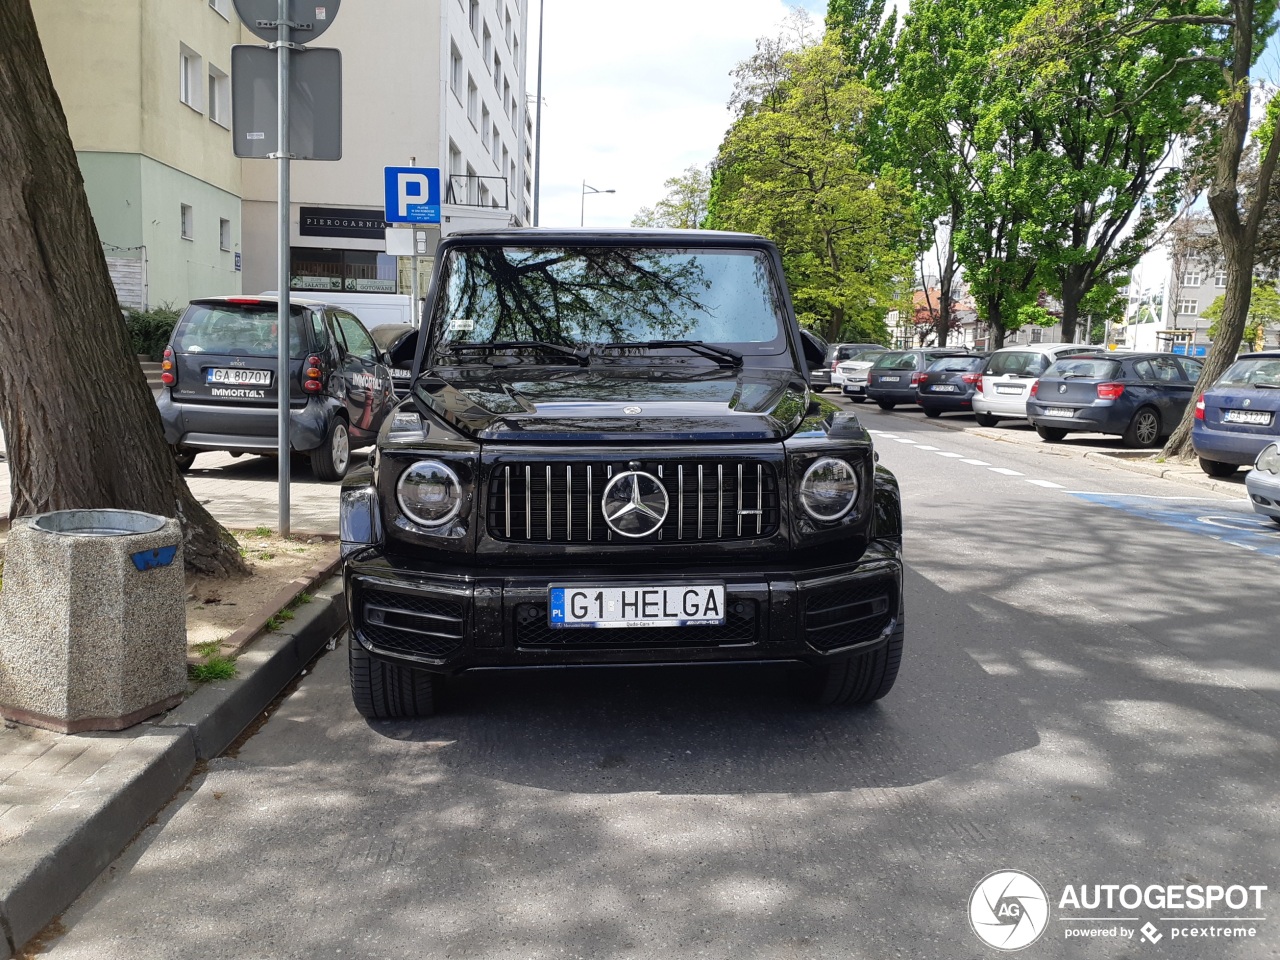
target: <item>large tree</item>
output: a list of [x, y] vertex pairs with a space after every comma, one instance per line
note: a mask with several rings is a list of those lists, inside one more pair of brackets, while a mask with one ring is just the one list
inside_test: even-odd
[[773, 238], [779, 245], [800, 320], [830, 339], [885, 340], [884, 316], [900, 302], [912, 272], [911, 261], [917, 229], [906, 193], [895, 177], [875, 168], [858, 138], [875, 100], [873, 93], [850, 73], [837, 44], [829, 40], [744, 66], [739, 87], [751, 92], [739, 99], [739, 113], [720, 149], [712, 192], [710, 225], [759, 233]]
[[631, 225], [635, 227], [657, 227], [683, 229], [696, 229], [702, 226], [707, 214], [708, 197], [710, 190], [710, 177], [705, 166], [691, 165], [680, 174], [667, 179], [663, 184], [668, 193], [652, 207], [642, 207], [632, 220]]
[[0, 420], [6, 437], [12, 494], [11, 518], [56, 509], [97, 508], [134, 509], [180, 519], [184, 535], [184, 555], [189, 571], [220, 574], [246, 572], [234, 540], [191, 495], [165, 442], [155, 402], [130, 346], [89, 206], [65, 118], [44, 57], [29, 0], [0, 0], [0, 251]]

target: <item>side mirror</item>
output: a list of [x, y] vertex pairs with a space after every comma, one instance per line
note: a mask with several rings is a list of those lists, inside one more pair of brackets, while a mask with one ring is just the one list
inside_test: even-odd
[[816, 335], [802, 328], [800, 334], [804, 360], [809, 370], [814, 370], [824, 367], [826, 360], [826, 347]]

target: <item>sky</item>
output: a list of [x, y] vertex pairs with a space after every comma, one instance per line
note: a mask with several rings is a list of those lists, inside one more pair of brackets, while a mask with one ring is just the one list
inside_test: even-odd
[[[602, 3], [598, 0], [545, 0], [540, 226], [576, 226], [584, 215], [587, 227], [626, 227], [642, 206], [652, 206], [666, 194], [662, 183], [691, 165], [711, 161], [732, 119], [727, 106], [733, 87], [730, 70], [753, 53], [757, 37], [776, 36], [795, 4], [776, 0], [648, 0], [644, 3]], [[529, 94], [533, 97], [536, 87], [539, 0], [528, 0], [531, 16], [527, 41]], [[803, 4], [820, 23], [826, 0], [804, 0]], [[616, 194], [591, 194], [584, 185]]]

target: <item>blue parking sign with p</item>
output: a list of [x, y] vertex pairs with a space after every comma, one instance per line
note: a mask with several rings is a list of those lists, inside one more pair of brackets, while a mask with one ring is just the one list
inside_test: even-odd
[[441, 222], [440, 172], [439, 168], [385, 167], [385, 219], [387, 223], [436, 224]]

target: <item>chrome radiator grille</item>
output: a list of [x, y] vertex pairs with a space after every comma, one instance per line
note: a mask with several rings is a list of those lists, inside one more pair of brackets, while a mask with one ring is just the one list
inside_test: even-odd
[[520, 542], [617, 544], [667, 542], [672, 543], [755, 539], [775, 535], [780, 521], [777, 475], [772, 464], [751, 460], [641, 461], [638, 468], [658, 478], [667, 493], [669, 507], [666, 518], [657, 532], [641, 538], [618, 535], [606, 524], [600, 500], [606, 485], [615, 474], [633, 468], [634, 461], [553, 463], [516, 462], [495, 464], [488, 479], [487, 528], [490, 536], [499, 540]]

